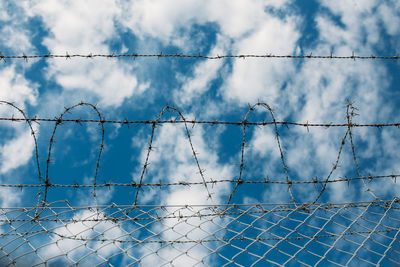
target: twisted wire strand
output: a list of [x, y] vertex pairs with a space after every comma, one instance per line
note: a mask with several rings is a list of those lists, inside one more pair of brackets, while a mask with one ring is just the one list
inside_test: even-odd
[[[28, 118], [22, 110], [11, 103], [2, 100], [1, 103], [18, 110], [23, 118], [6, 117], [0, 118], [0, 120], [14, 122], [25, 122], [29, 125], [35, 144], [35, 161], [40, 182], [36, 185], [32, 184], [0, 184], [0, 187], [22, 188], [38, 188], [38, 208], [40, 203], [42, 207], [47, 203], [48, 189], [53, 188], [88, 188], [89, 185], [75, 183], [71, 184], [57, 184], [50, 181], [49, 174], [52, 152], [56, 132], [59, 126], [65, 123], [98, 123], [101, 136], [101, 140], [94, 173], [93, 185], [89, 186], [93, 189], [93, 196], [97, 205], [96, 189], [102, 187], [110, 188], [114, 186], [135, 188], [136, 192], [133, 204], [134, 208], [138, 205], [140, 192], [145, 187], [159, 187], [203, 185], [208, 197], [212, 200], [211, 193], [208, 186], [220, 183], [234, 183], [232, 190], [227, 199], [226, 205], [230, 204], [237, 189], [242, 184], [277, 184], [287, 186], [291, 202], [296, 203], [291, 187], [296, 184], [309, 184], [322, 185], [313, 203], [319, 200], [329, 184], [341, 182], [347, 182], [361, 180], [366, 191], [370, 193], [374, 199], [378, 199], [375, 193], [367, 186], [366, 181], [371, 181], [375, 179], [392, 179], [395, 184], [399, 174], [374, 175], [362, 175], [355, 150], [352, 131], [353, 127], [399, 127], [399, 123], [357, 124], [353, 122], [356, 109], [351, 103], [346, 103], [346, 123], [304, 123], [281, 121], [276, 120], [273, 110], [268, 104], [259, 102], [249, 107], [242, 121], [209, 121], [187, 120], [177, 108], [166, 106], [154, 120], [131, 121], [125, 120], [106, 120], [95, 105], [88, 103], [82, 102], [65, 109], [60, 116], [53, 119], [40, 118], [34, 117]], [[322, 181], [317, 177], [303, 179], [299, 181], [289, 178], [288, 171], [277, 125], [293, 126], [308, 127], [346, 127], [346, 131], [340, 142], [337, 157], [327, 176]], [[115, 123], [123, 125], [139, 124], [151, 125], [151, 133], [148, 147], [138, 183], [133, 180], [129, 183], [106, 182], [98, 184], [97, 178], [101, 164], [101, 157], [104, 146], [104, 123]], [[145, 174], [148, 168], [157, 126], [163, 124], [183, 124], [187, 141], [188, 140], [194, 161], [201, 177], [201, 182], [188, 182], [184, 181], [144, 183]], [[240, 156], [239, 173], [236, 178], [211, 177], [207, 181], [194, 148], [188, 125], [207, 124], [211, 126], [218, 125], [234, 125], [242, 127], [242, 138]], [[275, 138], [277, 143], [284, 172], [284, 180], [274, 179], [244, 179], [243, 174], [245, 170], [245, 157], [247, 126], [273, 126]], [[47, 156], [45, 178], [41, 177], [37, 139], [32, 126], [32, 122], [55, 122], [50, 139]], [[332, 179], [333, 174], [337, 169], [346, 140], [349, 139], [353, 160], [357, 173], [357, 177], [340, 177]], [[64, 116], [80, 106], [88, 107], [97, 114], [97, 119], [65, 119]], [[265, 109], [271, 117], [271, 121], [261, 121], [252, 122], [248, 121], [251, 114], [258, 106]], [[167, 112], [177, 113], [177, 118], [168, 120], [161, 120]], [[40, 192], [44, 188], [44, 194]], [[43, 200], [39, 201], [43, 194]]]
[[151, 124], [155, 123], [160, 125], [163, 124], [190, 124], [194, 125], [199, 124], [203, 124], [212, 126], [216, 125], [253, 126], [264, 126], [273, 125], [298, 126], [307, 128], [312, 127], [321, 127], [325, 128], [338, 127], [349, 127], [353, 128], [362, 127], [381, 128], [386, 127], [395, 127], [400, 128], [400, 122], [388, 123], [349, 123], [314, 123], [308, 122], [304, 123], [300, 122], [280, 121], [271, 122], [265, 121], [260, 122], [242, 121], [229, 121], [207, 120], [134, 120], [107, 120], [103, 118], [102, 120], [75, 118], [77, 119], [41, 118], [34, 117], [28, 118], [0, 117], [0, 121], [4, 121], [19, 122], [23, 121], [38, 122], [54, 122], [61, 121], [61, 123], [67, 122], [84, 123], [118, 124], [125, 125], [135, 124], [139, 125], [144, 124]]
[[288, 169], [284, 157], [279, 136], [279, 133], [273, 111], [269, 105], [265, 103], [261, 103], [259, 102], [254, 105], [249, 107], [249, 109], [244, 118], [243, 123], [242, 143], [241, 146], [241, 157], [239, 175], [236, 183], [231, 193], [228, 198], [227, 204], [228, 206], [232, 199], [235, 192], [242, 181], [242, 177], [244, 168], [244, 157], [246, 142], [246, 122], [249, 116], [255, 109], [255, 108], [259, 106], [265, 108], [269, 113], [271, 117], [274, 126], [275, 136], [279, 151], [283, 169], [285, 174], [285, 178], [288, 185], [288, 189], [290, 196], [292, 202], [295, 203], [295, 199], [291, 190], [291, 182], [288, 175]]
[[22, 59], [26, 61], [30, 59], [55, 59], [59, 58], [64, 59], [82, 58], [84, 59], [107, 58], [134, 58], [132, 59], [141, 58], [165, 58], [198, 59], [212, 60], [231, 59], [247, 59], [251, 58], [276, 59], [313, 59], [336, 60], [373, 60], [377, 59], [382, 60], [400, 60], [400, 55], [374, 55], [372, 54], [368, 56], [364, 55], [357, 55], [353, 51], [351, 55], [335, 55], [331, 53], [328, 55], [313, 55], [313, 53], [300, 55], [282, 55], [269, 53], [263, 54], [241, 54], [233, 55], [235, 54], [227, 55], [203, 55], [200, 53], [195, 54], [167, 53], [162, 53], [164, 52], [147, 54], [139, 53], [125, 53], [127, 54], [110, 53], [104, 54], [98, 53], [78, 54], [80, 53], [70, 54], [67, 52], [64, 54], [54, 54], [50, 53], [46, 54], [28, 55], [24, 54], [20, 55], [3, 55], [0, 51], [0, 59], [5, 62], [9, 59]]
[[[355, 146], [354, 146], [352, 130], [350, 126], [349, 125], [348, 129], [350, 144], [352, 153], [353, 161], [355, 165], [356, 171], [358, 176], [361, 177], [361, 171], [358, 162], [355, 150]], [[347, 103], [346, 108], [346, 118], [349, 124], [350, 125], [354, 116], [358, 115], [355, 111], [358, 109], [353, 106], [353, 103], [349, 102], [351, 103]], [[362, 182], [364, 187], [365, 187], [365, 191], [372, 195], [373, 198], [379, 200], [379, 197], [376, 196], [373, 191], [369, 188], [365, 182], [365, 180], [361, 179]]]
[[95, 203], [97, 204], [96, 190], [96, 186], [98, 173], [100, 167], [100, 163], [102, 152], [104, 148], [104, 132], [105, 134], [104, 125], [102, 122], [102, 116], [96, 106], [89, 103], [81, 102], [77, 104], [70, 107], [65, 108], [65, 109], [59, 117], [54, 119], [55, 123], [50, 139], [48, 152], [48, 156], [46, 162], [46, 174], [44, 183], [45, 187], [44, 198], [42, 202], [42, 207], [47, 201], [48, 189], [52, 186], [49, 177], [49, 169], [51, 161], [51, 157], [53, 145], [55, 141], [55, 135], [58, 127], [64, 122], [63, 117], [78, 107], [86, 106], [93, 110], [99, 118], [100, 131], [101, 135], [101, 142], [99, 146], [99, 150], [97, 158], [94, 177], [93, 184], [93, 195]]
[[186, 137], [189, 143], [191, 149], [192, 155], [195, 161], [197, 168], [202, 179], [203, 184], [207, 192], [208, 198], [212, 200], [212, 197], [206, 182], [204, 175], [204, 170], [200, 166], [192, 141], [190, 132], [187, 126], [186, 120], [182, 113], [176, 107], [166, 106], [157, 117], [157, 118], [152, 124], [152, 128], [150, 138], [149, 145], [147, 149], [146, 159], [142, 169], [141, 175], [139, 180], [139, 184], [137, 188], [134, 203], [135, 206], [138, 202], [138, 198], [140, 190], [142, 186], [144, 175], [149, 164], [149, 157], [153, 147], [152, 147], [154, 136], [156, 126], [157, 122], [164, 116], [166, 112], [170, 112], [177, 113], [179, 118], [181, 119], [184, 125]]
[[[318, 177], [298, 178], [298, 180], [293, 179], [288, 182], [284, 181], [285, 177], [272, 179], [259, 178], [247, 179], [241, 179], [239, 184], [275, 184], [287, 186], [298, 184], [314, 184], [337, 183], [342, 182], [349, 183], [352, 181], [361, 180], [368, 181], [382, 179], [392, 179], [394, 183], [397, 183], [397, 178], [400, 178], [400, 174], [390, 174], [386, 175], [372, 175], [356, 177], [338, 177], [334, 179], [327, 180], [319, 180]], [[57, 188], [57, 187], [64, 188], [94, 188], [92, 187], [100, 188], [123, 187], [139, 188], [139, 184], [133, 181], [130, 183], [126, 183], [108, 182], [104, 181], [104, 183], [97, 183], [96, 185], [90, 184], [81, 184], [77, 183], [71, 184], [61, 184], [51, 183], [48, 187]], [[203, 182], [187, 182], [182, 179], [180, 182], [165, 182], [143, 183], [142, 181], [141, 187], [155, 187], [184, 186], [188, 187], [193, 186], [205, 186]], [[47, 187], [45, 184], [0, 184], [0, 187], [9, 187], [22, 189], [25, 188]], [[220, 178], [204, 182], [206, 183], [212, 185], [222, 183], [228, 183], [237, 184], [237, 178], [224, 179]]]
[[[40, 185], [44, 182], [41, 171], [39, 162], [39, 158], [38, 145], [35, 131], [33, 128], [32, 124], [32, 120], [29, 120], [26, 115], [24, 111], [11, 102], [5, 101], [0, 100], [0, 104], [6, 105], [15, 109], [22, 115], [24, 119], [23, 119], [28, 125], [30, 129], [32, 137], [34, 141], [35, 156], [37, 172], [38, 176], [38, 181]], [[37, 198], [38, 202], [37, 204], [38, 206], [40, 201], [41, 195], [41, 190], [40, 187], [37, 194]], [[1, 183], [0, 186], [4, 186]]]

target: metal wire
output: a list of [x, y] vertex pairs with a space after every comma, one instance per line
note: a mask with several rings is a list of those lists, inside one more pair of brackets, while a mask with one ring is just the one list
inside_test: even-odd
[[198, 59], [212, 60], [231, 59], [247, 59], [251, 58], [276, 59], [282, 58], [291, 59], [331, 59], [340, 60], [344, 59], [357, 60], [355, 59], [366, 60], [373, 60], [377, 59], [384, 60], [400, 60], [400, 55], [373, 55], [373, 54], [366, 56], [356, 55], [353, 51], [351, 55], [333, 55], [333, 53], [326, 55], [314, 55], [311, 53], [307, 55], [281, 55], [268, 53], [264, 54], [254, 54], [222, 55], [203, 55], [199, 53], [197, 54], [182, 54], [178, 53], [174, 54], [164, 53], [163, 52], [150, 54], [134, 53], [120, 54], [116, 53], [106, 54], [97, 53], [79, 54], [70, 54], [67, 52], [64, 54], [50, 54], [27, 55], [23, 53], [22, 55], [3, 55], [0, 51], [0, 60], [6, 61], [8, 59], [22, 59], [26, 61], [29, 59], [52, 59], [61, 58], [65, 59], [82, 58], [88, 59], [101, 58], [134, 58], [132, 59], [141, 58], [165, 58]]
[[[392, 179], [395, 183], [399, 174], [373, 175], [362, 175], [357, 161], [351, 128], [356, 127], [387, 127], [398, 126], [398, 123], [384, 124], [354, 124], [352, 118], [355, 114], [355, 109], [351, 103], [346, 104], [346, 115], [347, 123], [337, 124], [324, 123], [320, 124], [289, 122], [277, 122], [273, 110], [265, 103], [257, 103], [250, 107], [243, 120], [236, 122], [186, 120], [181, 111], [173, 107], [168, 106], [164, 108], [155, 120], [133, 121], [110, 120], [106, 121], [95, 105], [82, 102], [65, 109], [61, 115], [53, 119], [27, 118], [21, 109], [9, 102], [1, 101], [0, 104], [7, 105], [18, 109], [24, 118], [5, 117], [0, 120], [14, 122], [25, 121], [32, 128], [32, 122], [54, 122], [54, 127], [50, 138], [46, 166], [45, 178], [41, 178], [41, 173], [39, 163], [39, 154], [37, 148], [35, 132], [31, 129], [31, 133], [36, 142], [35, 154], [39, 177], [39, 184], [0, 184], [0, 187], [31, 188], [44, 188], [43, 200], [38, 200], [43, 206], [46, 202], [49, 188], [85, 188], [89, 187], [78, 183], [70, 184], [53, 184], [49, 178], [49, 169], [52, 158], [52, 148], [55, 141], [56, 131], [60, 125], [67, 123], [97, 123], [101, 134], [99, 148], [93, 182], [93, 195], [96, 199], [96, 188], [119, 186], [135, 188], [136, 192], [133, 202], [134, 206], [138, 204], [139, 194], [144, 187], [158, 187], [181, 186], [203, 185], [207, 192], [208, 198], [212, 199], [211, 193], [208, 186], [223, 183], [235, 183], [226, 203], [230, 203], [238, 187], [243, 184], [277, 184], [286, 186], [292, 202], [296, 203], [291, 187], [296, 184], [313, 184], [322, 186], [314, 202], [318, 202], [329, 183], [348, 182], [361, 180], [365, 188], [365, 191], [371, 193], [375, 200], [377, 197], [364, 181], [371, 181], [375, 179]], [[289, 177], [284, 153], [279, 136], [278, 124], [306, 127], [346, 127], [347, 130], [340, 142], [337, 156], [330, 171], [325, 178], [315, 177], [311, 178], [297, 177], [296, 181]], [[104, 126], [106, 122], [123, 125], [138, 124], [151, 125], [151, 135], [140, 177], [138, 183], [134, 180], [130, 183], [117, 183], [110, 181], [97, 185], [97, 177], [101, 162], [101, 156], [104, 146]], [[171, 183], [172, 182], [144, 183], [144, 176], [150, 163], [149, 159], [153, 148], [153, 142], [156, 126], [164, 123], [173, 124], [183, 124], [185, 128], [185, 133], [195, 163], [201, 178], [201, 182], [188, 182], [184, 181]], [[220, 177], [205, 177], [204, 170], [201, 166], [191, 139], [191, 133], [188, 127], [189, 122], [193, 125], [198, 124], [223, 125], [227, 124], [242, 127], [242, 137], [239, 170], [237, 178], [224, 179]], [[282, 168], [286, 177], [282, 179], [263, 178], [259, 180], [255, 179], [244, 178], [243, 174], [245, 166], [244, 157], [247, 145], [246, 136], [246, 128], [250, 126], [270, 126], [274, 126], [274, 133], [280, 155]], [[353, 159], [357, 171], [358, 177], [339, 177], [331, 179], [337, 169], [347, 138], [350, 142]], [[98, 119], [64, 119], [65, 115], [70, 113], [78, 107], [88, 107], [94, 111]], [[264, 107], [271, 116], [271, 121], [249, 122], [249, 115], [258, 107]], [[177, 119], [161, 121], [162, 117], [167, 112], [172, 112], [178, 115]], [[38, 198], [40, 199], [41, 191], [39, 191]]]
[[[364, 175], [357, 157], [352, 127], [399, 127], [399, 123], [356, 124], [352, 121], [357, 112], [352, 103], [347, 103], [345, 113], [346, 123], [305, 123], [277, 121], [271, 107], [265, 103], [257, 103], [250, 107], [243, 120], [229, 122], [213, 120], [209, 121], [187, 120], [177, 108], [166, 106], [154, 120], [106, 120], [95, 105], [82, 102], [65, 109], [62, 114], [54, 119], [27, 117], [24, 111], [10, 102], [0, 101], [0, 103], [18, 111], [22, 118], [4, 117], [0, 119], [11, 123], [26, 122], [35, 141], [35, 160], [39, 178], [37, 184], [1, 183], [0, 188], [38, 189], [36, 206], [29, 201], [27, 207], [0, 207], [0, 265], [8, 266], [77, 265], [83, 266], [156, 265], [188, 266], [192, 265], [219, 266], [233, 265], [237, 266], [292, 265], [314, 266], [319, 264], [342, 266], [366, 264], [371, 265], [391, 265], [400, 263], [400, 200], [394, 196], [389, 200], [380, 200], [367, 183], [374, 180], [388, 181], [395, 184], [400, 174]], [[323, 177], [290, 177], [278, 125], [300, 127], [345, 127], [346, 131], [338, 144], [337, 156], [328, 174]], [[73, 124], [98, 123], [100, 141], [92, 183], [54, 183], [49, 175], [57, 129]], [[98, 179], [105, 139], [105, 123], [125, 125], [151, 125], [150, 137], [139, 177], [128, 183], [114, 182], [115, 176], [101, 184]], [[197, 155], [189, 125], [197, 124], [237, 126], [241, 128], [240, 162], [237, 176], [228, 178], [207, 176]], [[146, 176], [151, 160], [157, 128], [165, 124], [184, 125], [184, 133], [200, 180], [168, 179], [175, 182], [146, 182]], [[272, 126], [284, 175], [276, 178], [250, 177], [244, 174], [248, 169], [245, 162], [247, 143], [248, 127], [266, 127]], [[211, 188], [218, 184], [232, 184], [231, 190], [224, 203], [204, 205], [144, 205], [140, 203], [142, 192], [150, 188], [161, 190], [165, 188], [199, 186], [206, 192], [209, 200], [214, 201]], [[290, 204], [236, 204], [235, 192], [242, 186], [283, 185], [283, 192], [288, 191]], [[363, 182], [362, 190], [371, 193], [373, 201], [368, 202], [330, 203], [320, 203], [329, 185], [336, 183], [356, 183]], [[70, 205], [68, 201], [49, 202], [49, 191], [56, 188], [65, 189], [93, 189], [92, 194], [96, 201], [91, 206], [77, 207]], [[124, 187], [134, 190], [134, 198], [129, 205], [114, 204], [98, 205], [96, 189]], [[40, 169], [37, 139], [33, 125], [35, 123], [47, 122], [54, 124], [49, 143], [44, 178]], [[334, 177], [347, 141], [350, 146], [357, 177]], [[295, 185], [300, 186], [312, 185], [319, 186], [317, 197], [310, 203], [299, 202], [291, 188]], [[95, 113], [98, 119], [64, 119], [65, 115], [71, 113], [78, 107], [88, 108]], [[258, 107], [264, 107], [272, 121], [249, 121], [250, 114]], [[177, 119], [161, 120], [167, 111], [177, 115]]]
[[[127, 125], [134, 124], [160, 124], [191, 124], [193, 125], [198, 124], [215, 125], [258, 126], [276, 125], [295, 126], [299, 126], [308, 128], [311, 127], [323, 127], [327, 128], [334, 127], [370, 127], [374, 128], [391, 127], [400, 127], [400, 122], [388, 123], [362, 123], [364, 124], [356, 123], [317, 123], [307, 122], [303, 123], [299, 122], [281, 121], [270, 122], [268, 121], [255, 122], [247, 121], [229, 121], [207, 120], [154, 120], [108, 120], [103, 118], [102, 120], [75, 118], [77, 119], [41, 118], [33, 117], [29, 118], [1, 117], [0, 116], [0, 121], [27, 122], [55, 122], [59, 121], [61, 123], [67, 122], [84, 123], [92, 123], [115, 124]], [[259, 105], [262, 103], [258, 103], [255, 105]]]
[[189, 264], [194, 263], [210, 266], [235, 264], [239, 266], [246, 265], [260, 266], [268, 264], [278, 265], [297, 264], [308, 266], [331, 263], [335, 265], [344, 266], [351, 264], [358, 265], [362, 263], [388, 265], [398, 264], [400, 253], [400, 244], [397, 238], [399, 232], [400, 212], [399, 200], [383, 201], [337, 204], [330, 203], [320, 204], [304, 204], [301, 208], [291, 204], [258, 204], [226, 205], [138, 206], [131, 210], [132, 206], [110, 205], [106, 206], [72, 207], [66, 202], [48, 203], [37, 218], [35, 207], [0, 209], [1, 223], [1, 236], [0, 262], [5, 265], [23, 266], [26, 261], [33, 267], [45, 264], [72, 265], [76, 264], [96, 266], [101, 265], [115, 266], [122, 262], [126, 265], [145, 265], [151, 262], [157, 265], [178, 265], [183, 261]]

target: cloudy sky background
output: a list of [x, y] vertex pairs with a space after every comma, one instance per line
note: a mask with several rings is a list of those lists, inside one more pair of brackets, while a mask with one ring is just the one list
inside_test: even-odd
[[[268, 59], [233, 59], [215, 60], [162, 58], [60, 59], [7, 60], [0, 64], [0, 100], [8, 101], [25, 110], [27, 116], [53, 118], [60, 115], [64, 109], [82, 101], [95, 104], [106, 119], [133, 120], [155, 119], [167, 104], [178, 108], [187, 119], [240, 121], [244, 118], [249, 106], [259, 101], [270, 105], [278, 121], [346, 123], [346, 102], [353, 102], [358, 114], [352, 121], [361, 123], [398, 122], [399, 86], [399, 61], [379, 60]], [[42, 0], [38, 1], [0, 1], [0, 50], [3, 55], [130, 53], [173, 53], [213, 55], [239, 54], [314, 55], [374, 55], [393, 56], [397, 54], [400, 34], [400, 5], [398, 1], [278, 1], [272, 0], [232, 1], [183, 1], [179, 0], [125, 1], [112, 0], [58, 1]], [[346, 128], [291, 127], [278, 127], [289, 176], [292, 180], [324, 179], [333, 167]], [[49, 170], [50, 182], [64, 184], [92, 184], [101, 136], [100, 125], [64, 123], [57, 130]], [[105, 125], [105, 140], [97, 182], [139, 182], [151, 134], [151, 125]], [[156, 126], [148, 169], [143, 178], [143, 182], [202, 182], [183, 124]], [[206, 180], [236, 179], [240, 171], [242, 126], [189, 125], [192, 143]], [[24, 183], [37, 184], [38, 180], [34, 159], [34, 143], [26, 123], [1, 122], [0, 165], [0, 182], [6, 184]], [[398, 128], [380, 128], [354, 128], [352, 133], [362, 175], [399, 174]], [[286, 179], [272, 126], [246, 128], [245, 166], [242, 178], [251, 180]], [[225, 204], [234, 184], [221, 183], [210, 187], [211, 200], [203, 185], [188, 187], [146, 188], [139, 193], [138, 204]], [[291, 201], [285, 185], [240, 185], [234, 196], [232, 203], [279, 203]], [[329, 184], [320, 201], [328, 202], [367, 201], [375, 198], [358, 182]], [[36, 202], [37, 190], [1, 188], [0, 206], [33, 206]], [[137, 193], [129, 187], [97, 190], [97, 204], [132, 204]], [[51, 188], [47, 201], [68, 199], [73, 205], [94, 205], [90, 189], [71, 190]], [[55, 123], [33, 124], [37, 133], [41, 171], [45, 172], [49, 141]], [[331, 178], [358, 176], [347, 138], [338, 166]], [[378, 198], [389, 199], [399, 195], [400, 186], [390, 179], [383, 179], [366, 184]], [[298, 185], [291, 189], [298, 202], [312, 202], [322, 187]], [[64, 118], [97, 118], [95, 112], [87, 107], [79, 107]], [[253, 121], [271, 120], [268, 110], [258, 107], [248, 118]], [[20, 113], [5, 105], [0, 105], [0, 117], [19, 117]], [[162, 119], [176, 118], [178, 113], [166, 112]], [[184, 265], [189, 258], [181, 258]]]

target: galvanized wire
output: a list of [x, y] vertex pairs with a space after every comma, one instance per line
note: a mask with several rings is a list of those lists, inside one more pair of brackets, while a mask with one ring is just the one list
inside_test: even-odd
[[313, 59], [336, 60], [373, 60], [377, 59], [384, 60], [400, 60], [400, 55], [357, 55], [353, 51], [351, 55], [335, 55], [331, 53], [328, 55], [312, 55], [314, 53], [298, 55], [293, 54], [291, 55], [282, 55], [269, 53], [261, 54], [247, 54], [207, 55], [203, 55], [200, 53], [195, 54], [167, 53], [162, 53], [164, 52], [147, 54], [141, 53], [128, 53], [122, 54], [116, 53], [100, 54], [102, 53], [72, 54], [67, 52], [64, 54], [53, 54], [51, 53], [47, 54], [27, 55], [23, 53], [20, 55], [3, 55], [0, 51], [0, 60], [5, 61], [9, 59], [22, 59], [26, 61], [30, 59], [55, 59], [59, 58], [64, 59], [82, 58], [84, 59], [107, 58], [134, 58], [132, 59], [141, 58], [169, 58], [192, 59], [218, 60], [225, 59], [249, 59], [253, 58], [272, 59]]
[[[395, 184], [400, 174], [365, 175], [359, 163], [352, 128], [357, 127], [399, 127], [399, 123], [357, 124], [353, 122], [356, 110], [352, 103], [347, 103], [345, 113], [346, 123], [305, 123], [277, 121], [271, 107], [265, 103], [257, 103], [249, 108], [243, 119], [238, 121], [198, 120], [187, 120], [181, 111], [167, 105], [154, 120], [106, 120], [95, 105], [82, 102], [65, 109], [61, 115], [52, 119], [26, 116], [24, 111], [11, 103], [2, 100], [0, 103], [17, 110], [22, 118], [4, 117], [0, 119], [11, 123], [26, 122], [35, 141], [35, 159], [39, 180], [37, 184], [27, 183], [1, 183], [0, 188], [39, 189], [37, 206], [30, 201], [26, 207], [0, 207], [0, 265], [20, 266], [61, 265], [102, 266], [157, 265], [254, 266], [275, 265], [282, 266], [291, 264], [309, 266], [322, 264], [343, 266], [364, 264], [371, 265], [392, 265], [400, 262], [400, 243], [398, 238], [400, 230], [400, 201], [395, 195], [389, 200], [380, 200], [367, 183], [376, 180], [386, 181]], [[289, 177], [289, 169], [278, 125], [298, 127], [345, 127], [346, 131], [338, 144], [338, 152], [332, 167], [325, 177]], [[56, 133], [59, 127], [84, 123], [95, 123], [99, 125], [100, 141], [92, 183], [55, 183], [49, 173]], [[104, 147], [105, 123], [151, 126], [151, 132], [140, 175], [129, 183], [115, 182], [113, 176], [103, 183], [98, 181], [102, 153]], [[202, 161], [198, 158], [190, 127], [197, 124], [239, 126], [242, 131], [238, 175], [233, 177], [209, 177], [201, 166]], [[199, 177], [199, 181], [186, 181], [182, 178], [156, 182], [146, 182], [146, 176], [151, 160], [157, 128], [164, 124], [183, 125], [186, 139]], [[247, 139], [248, 127], [266, 127], [272, 126], [284, 176], [271, 178], [245, 176]], [[151, 188], [156, 189], [198, 186], [207, 192], [208, 199], [213, 203], [211, 188], [218, 184], [231, 184], [231, 190], [224, 203], [204, 205], [144, 205], [140, 203], [142, 191]], [[70, 205], [68, 201], [49, 202], [49, 191], [53, 189], [91, 189], [96, 200], [96, 189], [124, 187], [135, 191], [130, 205], [113, 204], [100, 205], [95, 201], [92, 206], [78, 207]], [[290, 204], [235, 204], [236, 189], [252, 185], [281, 185], [289, 193]], [[322, 196], [330, 184], [350, 182], [363, 182], [363, 190], [372, 194], [373, 201], [368, 202], [324, 203]], [[37, 137], [32, 123], [49, 122], [53, 124], [47, 155], [45, 178], [40, 170]], [[357, 177], [334, 177], [347, 141], [350, 146]], [[300, 203], [291, 189], [295, 186], [315, 185], [320, 187], [317, 197], [310, 203]], [[72, 112], [76, 107], [88, 107], [94, 112], [98, 119], [64, 119], [65, 115]], [[249, 122], [249, 116], [256, 107], [264, 107], [271, 117], [270, 121]], [[177, 114], [177, 119], [161, 120], [167, 111]]]
[[223, 266], [232, 264], [237, 266], [290, 265], [314, 266], [319, 264], [344, 266], [365, 264], [370, 265], [395, 265], [399, 263], [400, 251], [399, 233], [400, 213], [399, 199], [388, 201], [343, 203], [304, 204], [300, 207], [290, 204], [193, 205], [158, 206], [146, 205], [133, 207], [112, 204], [104, 206], [72, 207], [66, 202], [48, 203], [43, 209], [39, 217], [36, 216], [36, 207], [0, 208], [1, 247], [0, 252], [0, 261], [3, 265], [22, 266], [29, 261], [29, 266], [38, 266], [43, 264], [92, 266], [147, 265], [152, 262], [158, 266], [165, 265], [180, 265], [183, 261], [189, 265]]

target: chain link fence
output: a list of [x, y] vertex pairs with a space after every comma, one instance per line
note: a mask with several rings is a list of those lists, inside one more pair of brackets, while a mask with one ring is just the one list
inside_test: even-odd
[[[121, 121], [105, 120], [95, 105], [83, 103], [67, 108], [60, 116], [53, 119], [28, 118], [22, 109], [9, 102], [0, 101], [4, 105], [18, 111], [20, 117], [5, 117], [0, 120], [13, 122], [26, 121], [34, 139], [35, 155], [39, 184], [0, 184], [1, 188], [38, 189], [37, 199], [23, 202], [27, 207], [0, 207], [0, 266], [238, 266], [263, 266], [267, 265], [290, 266], [307, 266], [326, 265], [339, 266], [398, 265], [400, 261], [400, 200], [395, 197], [389, 200], [381, 200], [369, 186], [368, 181], [374, 180], [395, 182], [399, 174], [381, 175], [363, 175], [355, 150], [352, 129], [356, 127], [398, 127], [400, 123], [376, 124], [355, 124], [352, 120], [356, 109], [349, 103], [346, 107], [346, 124], [319, 124], [276, 121], [272, 110], [266, 103], [258, 103], [250, 107], [243, 120], [238, 122], [216, 121], [189, 121], [175, 108], [166, 106], [155, 120], [137, 121]], [[337, 156], [329, 173], [323, 178], [296, 179], [290, 178], [278, 128], [287, 125], [307, 127], [344, 127], [346, 131], [339, 144]], [[98, 123], [100, 143], [96, 163], [93, 184], [58, 184], [51, 180], [49, 174], [53, 146], [57, 128], [63, 123]], [[104, 144], [105, 123], [124, 125], [151, 125], [151, 133], [138, 180], [130, 183], [97, 181]], [[206, 177], [193, 143], [190, 124], [194, 127], [195, 123], [215, 125], [235, 125], [242, 128], [239, 170], [238, 175], [230, 179]], [[151, 162], [150, 155], [154, 149], [153, 142], [157, 127], [162, 124], [182, 124], [199, 179], [195, 181], [147, 181], [145, 175]], [[279, 153], [278, 161], [284, 171], [284, 177], [280, 179], [248, 179], [244, 174], [248, 130], [249, 126], [272, 126]], [[181, 205], [142, 205], [143, 188], [164, 188], [198, 186], [209, 197], [201, 203], [207, 203], [214, 193], [216, 184], [229, 184], [231, 191], [219, 197], [223, 204]], [[290, 204], [236, 204], [235, 192], [245, 185], [281, 185], [282, 193], [289, 194]], [[331, 183], [349, 184], [357, 181], [359, 188], [375, 200], [367, 202], [328, 203], [322, 196]], [[64, 190], [90, 189], [95, 203], [86, 207], [72, 205], [67, 201], [50, 202], [49, 192], [55, 188]], [[45, 171], [41, 170], [34, 122], [50, 122], [54, 124], [49, 144]], [[134, 192], [131, 205], [112, 204], [100, 205], [97, 200], [99, 189], [123, 187]], [[358, 177], [335, 177], [346, 141], [350, 146], [351, 158]], [[298, 200], [292, 190], [292, 186], [303, 187], [308, 185], [321, 188], [312, 202], [306, 203]], [[95, 112], [97, 119], [67, 119], [63, 117], [77, 107], [86, 107]], [[250, 122], [247, 118], [256, 107], [264, 108], [272, 121]], [[167, 111], [176, 114], [176, 119], [161, 119]]]
[[399, 238], [400, 206], [398, 198], [391, 201], [383, 201], [337, 204], [313, 204], [298, 206], [291, 204], [274, 204], [214, 206], [199, 205], [171, 206], [124, 206], [113, 205], [92, 207], [72, 207], [66, 202], [54, 202], [43, 207], [9, 208], [0, 209], [2, 247], [0, 251], [0, 265], [29, 266], [116, 266], [120, 265], [129, 266], [230, 266], [300, 265], [309, 266], [333, 264], [338, 266], [395, 265], [400, 262], [400, 242]]

